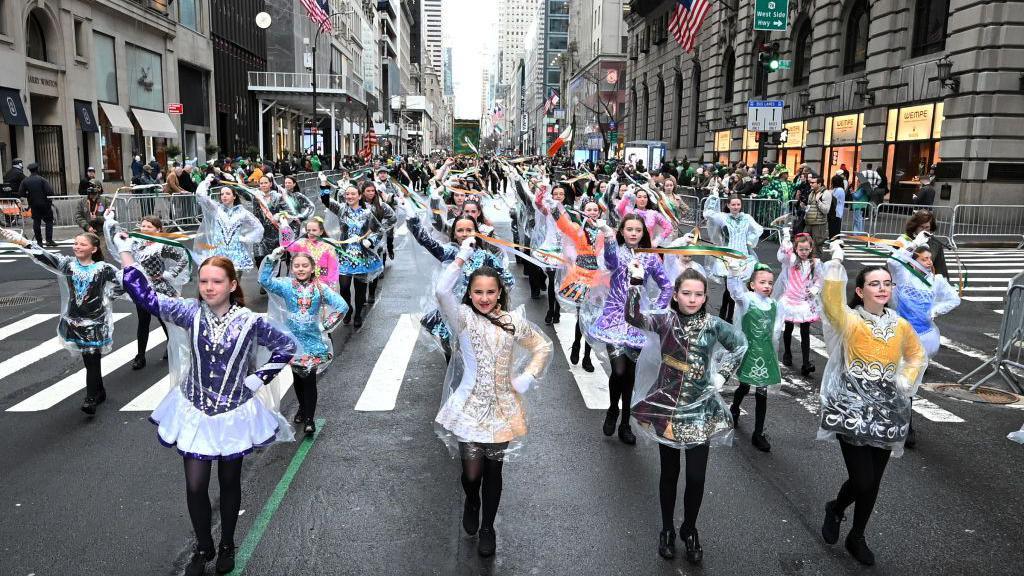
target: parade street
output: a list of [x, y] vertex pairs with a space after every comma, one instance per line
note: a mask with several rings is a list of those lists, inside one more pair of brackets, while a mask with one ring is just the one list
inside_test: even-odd
[[[543, 326], [544, 300], [531, 301], [519, 266], [512, 306], [523, 306], [554, 342], [556, 351], [546, 377], [526, 395], [529, 430], [522, 452], [505, 465], [504, 490], [496, 524], [498, 555], [483, 560], [460, 524], [463, 500], [459, 466], [433, 432], [445, 367], [443, 355], [423, 336], [416, 319], [431, 281], [413, 259], [424, 254], [408, 241], [382, 281], [376, 303], [359, 332], [345, 325], [333, 334], [337, 358], [321, 380], [317, 436], [273, 446], [245, 459], [236, 574], [467, 574], [789, 574], [1019, 574], [1024, 563], [1020, 447], [1005, 438], [1024, 421], [1022, 406], [975, 405], [923, 390], [914, 404], [918, 446], [890, 463], [867, 535], [877, 555], [876, 567], [863, 569], [839, 545], [826, 546], [819, 535], [824, 504], [846, 477], [838, 447], [816, 440], [817, 380], [825, 364], [819, 332], [812, 342], [818, 372], [808, 380], [785, 368], [783, 385], [770, 393], [766, 428], [773, 445], [770, 455], [752, 449], [749, 436], [752, 415], [742, 416], [733, 447], [712, 449], [699, 527], [705, 554], [702, 568], [658, 557], [658, 450], [645, 439], [632, 448], [599, 432], [608, 396], [603, 367], [591, 375], [568, 363], [574, 316], [567, 312], [556, 326]], [[103, 363], [108, 398], [93, 418], [79, 411], [84, 375], [79, 358], [65, 353], [55, 341], [57, 288], [52, 275], [5, 245], [0, 295], [25, 297], [0, 306], [0, 426], [6, 437], [0, 452], [3, 514], [0, 518], [0, 573], [7, 575], [179, 574], [189, 557], [192, 534], [183, 501], [181, 460], [174, 450], [161, 447], [147, 417], [169, 385], [162, 331], [153, 323], [148, 367], [134, 372], [127, 365], [135, 355], [133, 307], [123, 300], [115, 304], [115, 347]], [[945, 343], [925, 377], [925, 386], [955, 381], [991, 354], [1000, 322], [999, 302], [968, 300], [939, 322]], [[1024, 266], [1024, 255], [1008, 252], [994, 268], [1005, 274]], [[243, 284], [256, 309], [267, 306], [250, 277]], [[768, 240], [759, 249], [763, 261], [772, 261], [776, 244]], [[296, 401], [289, 391], [281, 410], [290, 419]], [[721, 288], [716, 286], [708, 301], [718, 306]]]

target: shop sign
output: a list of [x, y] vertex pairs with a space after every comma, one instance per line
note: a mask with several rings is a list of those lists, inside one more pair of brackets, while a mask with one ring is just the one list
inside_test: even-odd
[[731, 134], [729, 130], [716, 132], [715, 139], [715, 150], [727, 152], [730, 150], [731, 138]]
[[758, 141], [757, 132], [752, 131], [748, 130], [744, 130], [743, 139], [743, 150], [754, 150], [758, 149]]
[[906, 141], [923, 140], [930, 139], [933, 122], [933, 112], [934, 106], [931, 104], [922, 105], [902, 108], [899, 111], [899, 120], [896, 137], [896, 141]]
[[831, 145], [835, 146], [852, 145], [857, 143], [859, 130], [857, 113], [851, 115], [834, 117], [832, 122]]
[[805, 142], [806, 122], [793, 122], [785, 124], [785, 129], [787, 133], [787, 138], [783, 145], [786, 148], [804, 148]]

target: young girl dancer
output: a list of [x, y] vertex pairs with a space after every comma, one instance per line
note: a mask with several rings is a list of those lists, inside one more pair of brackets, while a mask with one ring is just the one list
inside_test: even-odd
[[739, 385], [734, 394], [730, 410], [735, 428], [738, 428], [741, 404], [751, 386], [755, 386], [755, 425], [751, 439], [753, 446], [762, 452], [770, 452], [771, 446], [764, 432], [768, 387], [781, 384], [781, 374], [776, 349], [785, 314], [782, 305], [772, 298], [774, 274], [768, 266], [758, 263], [745, 285], [739, 277], [731, 276], [727, 282], [727, 287], [739, 309], [735, 324], [742, 329], [747, 341], [747, 349], [736, 375]]
[[222, 256], [232, 261], [237, 272], [241, 273], [254, 268], [253, 246], [263, 238], [263, 228], [259, 220], [251, 213], [240, 205], [240, 200], [236, 192], [230, 187], [222, 187], [219, 191], [219, 202], [214, 202], [209, 195], [209, 188], [216, 178], [212, 173], [197, 186], [196, 197], [203, 211], [203, 220], [193, 246], [199, 257], [204, 260], [212, 256]]
[[608, 437], [614, 433], [620, 412], [619, 408], [620, 400], [622, 404], [622, 418], [618, 430], [620, 440], [629, 445], [635, 444], [636, 438], [630, 427], [630, 401], [633, 391], [636, 365], [635, 360], [646, 342], [641, 330], [627, 324], [624, 313], [628, 278], [627, 265], [636, 258], [646, 272], [646, 278], [652, 278], [662, 290], [652, 308], [661, 309], [667, 305], [672, 295], [672, 286], [667, 277], [662, 262], [655, 254], [635, 253], [635, 248], [651, 248], [649, 235], [641, 217], [635, 214], [627, 214], [620, 222], [617, 232], [606, 226], [604, 231], [606, 236], [604, 254], [606, 268], [611, 274], [609, 292], [604, 302], [601, 314], [591, 325], [588, 331], [590, 336], [606, 344], [611, 367], [609, 378], [610, 405], [603, 426], [603, 433]]
[[[190, 257], [184, 249], [148, 240], [136, 239], [129, 239], [128, 233], [123, 231], [115, 218], [114, 210], [108, 210], [104, 215], [104, 230], [107, 240], [108, 246], [114, 246], [113, 236], [118, 236], [131, 245], [132, 253], [156, 291], [168, 297], [177, 297], [181, 286], [189, 283]], [[152, 316], [143, 307], [136, 305], [138, 319], [137, 336], [138, 352], [131, 364], [132, 370], [139, 370], [146, 366], [145, 354], [148, 347], [149, 329]], [[163, 223], [158, 217], [150, 215], [143, 218], [139, 225], [139, 231], [144, 234], [160, 234], [163, 230]], [[166, 335], [168, 331], [162, 320], [157, 318]]]
[[354, 283], [354, 307], [350, 308], [344, 319], [345, 324], [352, 323], [357, 330], [363, 323], [362, 313], [366, 300], [368, 280], [376, 278], [384, 267], [375, 247], [381, 240], [379, 223], [366, 205], [360, 192], [354, 185], [349, 185], [345, 190], [343, 197], [345, 204], [341, 204], [327, 196], [320, 196], [327, 208], [338, 217], [342, 247], [338, 250], [341, 293], [346, 302], [353, 302], [352, 293]]
[[832, 242], [832, 260], [826, 264], [822, 302], [826, 323], [829, 354], [821, 385], [821, 417], [818, 437], [822, 439], [837, 437], [849, 477], [842, 486], [836, 498], [825, 505], [825, 517], [821, 531], [824, 540], [831, 545], [837, 542], [844, 510], [855, 502], [854, 521], [846, 540], [846, 548], [855, 559], [866, 565], [874, 564], [874, 556], [865, 541], [865, 529], [876, 500], [885, 468], [891, 454], [901, 455], [909, 427], [911, 408], [910, 399], [919, 385], [927, 364], [927, 357], [912, 326], [887, 307], [892, 291], [892, 276], [883, 266], [864, 267], [857, 276], [855, 293], [847, 307], [845, 302], [846, 280], [841, 242]]
[[110, 352], [113, 340], [112, 293], [117, 287], [116, 268], [103, 260], [99, 236], [86, 232], [75, 237], [72, 248], [74, 257], [68, 257], [56, 252], [50, 252], [13, 230], [0, 229], [3, 239], [18, 246], [40, 265], [63, 278], [57, 283], [61, 293], [60, 316], [57, 332], [65, 349], [73, 353], [81, 354], [86, 371], [86, 396], [80, 409], [88, 415], [95, 414], [97, 406], [106, 400], [101, 369], [101, 356]]
[[260, 269], [259, 282], [273, 298], [279, 298], [281, 302], [275, 302], [286, 316], [285, 324], [299, 347], [291, 361], [293, 383], [299, 406], [293, 422], [304, 424], [304, 434], [309, 435], [315, 432], [315, 411], [318, 397], [317, 390], [317, 375], [328, 367], [333, 357], [333, 349], [329, 333], [337, 326], [349, 307], [345, 301], [329, 286], [317, 279], [314, 273], [316, 265], [310, 253], [295, 253], [291, 262], [291, 278], [273, 278], [273, 269], [284, 254], [286, 248], [280, 247], [270, 254]]
[[[383, 272], [383, 266], [388, 257], [389, 238], [397, 223], [397, 218], [393, 208], [387, 203], [383, 201], [375, 183], [367, 181], [360, 184], [360, 192], [366, 205], [380, 226], [378, 233], [382, 239], [375, 244], [374, 248], [382, 262], [381, 275]], [[380, 274], [370, 280], [368, 290], [367, 303], [374, 303]]]
[[775, 292], [776, 299], [783, 305], [785, 325], [783, 337], [784, 349], [782, 364], [786, 366], [792, 366], [791, 340], [795, 324], [799, 326], [802, 358], [801, 374], [806, 377], [815, 371], [810, 354], [810, 325], [819, 320], [819, 311], [818, 298], [824, 278], [821, 261], [815, 257], [815, 242], [809, 233], [800, 233], [791, 241], [789, 228], [782, 228], [782, 239], [777, 255], [778, 260], [782, 266], [779, 280]]
[[594, 200], [586, 200], [582, 206], [583, 221], [579, 224], [573, 222], [557, 202], [551, 201], [547, 207], [558, 229], [573, 245], [575, 252], [574, 265], [570, 266], [559, 288], [558, 295], [577, 307], [577, 317], [574, 340], [571, 348], [570, 361], [575, 366], [580, 360], [581, 339], [584, 349], [582, 368], [588, 372], [594, 372], [594, 366], [591, 359], [591, 345], [583, 336], [579, 311], [588, 297], [592, 288], [602, 281], [597, 258], [604, 249], [604, 235], [601, 228], [605, 223], [600, 220], [601, 212], [600, 205]]
[[[525, 411], [522, 396], [542, 376], [551, 355], [551, 342], [518, 311], [508, 312], [508, 294], [498, 271], [483, 266], [470, 275], [468, 289], [461, 301], [455, 299], [454, 291], [464, 265], [476, 250], [473, 238], [467, 238], [439, 280], [435, 292], [444, 319], [456, 338], [454, 364], [448, 371], [441, 407], [435, 419], [438, 434], [446, 443], [453, 456], [458, 455], [462, 462], [462, 484], [466, 494], [462, 526], [471, 536], [479, 530], [478, 553], [485, 557], [493, 556], [496, 548], [494, 522], [502, 490], [502, 468], [504, 457], [516, 449], [519, 441], [527, 432]], [[529, 352], [530, 360], [521, 374], [513, 375], [513, 349], [518, 346]]]
[[[159, 294], [152, 287], [143, 271], [135, 263], [128, 245], [120, 244], [118, 248], [123, 266], [123, 285], [130, 297], [149, 312], [186, 330], [191, 354], [186, 366], [176, 367], [182, 371], [177, 388], [170, 390], [149, 418], [158, 426], [158, 439], [166, 446], [175, 446], [184, 459], [188, 511], [198, 540], [185, 574], [195, 576], [204, 574], [205, 565], [217, 556], [216, 572], [223, 574], [234, 569], [234, 533], [241, 502], [241, 475], [243, 456], [278, 439], [292, 439], [290, 427], [279, 413], [265, 405], [255, 392], [270, 382], [293, 357], [296, 347], [289, 335], [274, 327], [266, 318], [247, 309], [237, 275], [230, 259], [218, 256], [210, 257], [198, 268], [200, 299], [170, 298]], [[211, 530], [211, 511], [208, 490], [213, 460], [217, 460], [220, 488], [221, 542], [215, 554]], [[255, 363], [256, 347], [266, 347], [270, 352], [269, 362], [259, 367]]]
[[628, 213], [635, 213], [640, 215], [645, 223], [653, 245], [658, 245], [672, 234], [674, 229], [669, 220], [659, 211], [652, 206], [648, 192], [643, 189], [635, 191], [628, 189], [617, 205], [617, 210], [620, 216], [624, 216]]
[[633, 414], [642, 432], [658, 442], [661, 467], [659, 494], [663, 527], [659, 537], [659, 554], [668, 560], [675, 557], [674, 513], [680, 467], [680, 450], [686, 450], [686, 478], [684, 496], [684, 520], [679, 530], [689, 563], [700, 564], [703, 554], [696, 523], [703, 496], [710, 444], [729, 441], [730, 421], [720, 391], [748, 347], [742, 332], [723, 320], [710, 316], [706, 311], [707, 279], [694, 270], [685, 270], [675, 281], [670, 310], [644, 311], [641, 306], [644, 272], [640, 262], [630, 264], [630, 285], [625, 314], [626, 320], [634, 327], [659, 334], [659, 338], [646, 344], [640, 360], [639, 388], [633, 398]]
[[287, 217], [282, 217], [280, 223], [280, 245], [288, 252], [292, 254], [306, 253], [311, 256], [315, 264], [313, 272], [315, 280], [324, 284], [333, 290], [337, 290], [339, 283], [339, 263], [337, 254], [333, 246], [324, 241], [325, 227], [323, 219], [319, 217], [313, 217], [305, 222], [306, 237], [296, 239]]
[[[734, 274], [748, 276], [757, 260], [756, 254], [754, 250], [764, 229], [750, 216], [742, 212], [742, 199], [735, 195], [728, 197], [728, 214], [721, 212], [718, 189], [714, 188], [707, 199], [703, 214], [707, 222], [711, 237], [715, 243], [741, 252], [747, 255], [746, 261], [730, 259], [728, 263], [719, 258], [713, 263], [711, 273], [721, 279]], [[734, 302], [728, 290], [723, 293], [719, 316], [729, 322], [733, 322]], [[729, 272], [731, 267], [735, 272]]]
[[550, 325], [560, 322], [560, 306], [557, 300], [556, 281], [556, 274], [559, 268], [565, 265], [562, 260], [562, 247], [554, 221], [554, 217], [550, 207], [561, 205], [565, 202], [566, 192], [564, 187], [560, 184], [553, 187], [548, 197], [544, 187], [540, 187], [535, 198], [535, 204], [540, 214], [540, 221], [536, 223], [532, 241], [533, 255], [547, 266], [542, 269], [537, 266], [537, 271], [541, 270], [546, 280], [546, 288], [548, 304], [548, 310], [545, 317], [545, 324]]

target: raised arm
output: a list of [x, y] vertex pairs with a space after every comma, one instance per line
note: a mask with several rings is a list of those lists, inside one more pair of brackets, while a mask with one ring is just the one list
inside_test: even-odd
[[190, 300], [179, 298], [171, 298], [158, 294], [152, 287], [144, 272], [129, 257], [126, 261], [122, 252], [122, 260], [125, 266], [122, 272], [122, 286], [132, 300], [148, 312], [184, 328], [191, 327], [196, 310], [196, 306]]
[[443, 262], [449, 258], [443, 246], [432, 237], [429, 232], [424, 229], [420, 221], [419, 216], [413, 213], [408, 216], [406, 221], [408, 229], [411, 233], [413, 238], [437, 260]]
[[933, 283], [934, 300], [931, 312], [932, 318], [949, 313], [960, 305], [961, 300], [957, 292], [944, 277], [938, 276], [934, 276]]
[[837, 334], [845, 334], [850, 321], [850, 317], [853, 313], [845, 302], [847, 277], [845, 269], [842, 264], [842, 260], [835, 257], [824, 265], [824, 287], [821, 295], [823, 312]]
[[279, 260], [282, 248], [277, 248], [268, 257], [264, 259], [260, 266], [258, 280], [261, 286], [265, 288], [267, 292], [286, 299], [292, 297], [291, 282], [289, 278], [276, 278], [273, 276], [274, 268]]
[[454, 287], [462, 272], [461, 270], [464, 260], [460, 254], [454, 261], [447, 265], [438, 279], [435, 289], [435, 295], [439, 304], [439, 309], [446, 323], [454, 334], [461, 332], [463, 328], [460, 315], [459, 304], [453, 293]]
[[625, 319], [627, 323], [640, 329], [657, 333], [661, 333], [669, 319], [666, 312], [650, 312], [641, 310], [641, 303], [643, 287], [642, 279], [638, 280], [632, 279], [627, 291], [627, 298], [625, 310]]
[[654, 255], [647, 255], [649, 256], [646, 260], [646, 273], [649, 277], [653, 278], [661, 289], [656, 305], [659, 309], [667, 307], [672, 296], [673, 290], [672, 282], [669, 278], [665, 270], [663, 262]]

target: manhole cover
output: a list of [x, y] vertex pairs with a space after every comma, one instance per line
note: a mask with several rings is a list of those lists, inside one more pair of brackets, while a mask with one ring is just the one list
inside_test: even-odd
[[934, 391], [957, 399], [980, 403], [999, 404], [1011, 404], [1019, 401], [1020, 397], [1014, 394], [1000, 390], [986, 387], [979, 387], [973, 391], [966, 387], [955, 384], [935, 385]]
[[18, 295], [16, 296], [12, 296], [0, 297], [0, 308], [5, 307], [11, 307], [20, 306], [38, 303], [43, 301], [43, 298], [31, 296]]

